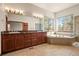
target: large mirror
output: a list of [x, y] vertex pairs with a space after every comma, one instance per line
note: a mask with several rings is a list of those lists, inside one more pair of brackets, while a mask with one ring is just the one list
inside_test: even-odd
[[8, 31], [22, 31], [23, 30], [23, 26], [22, 28], [23, 25], [22, 22], [10, 21], [8, 21], [8, 26], [7, 24]]
[[27, 31], [28, 29], [28, 23], [19, 22], [15, 21], [8, 21], [7, 24], [7, 31]]

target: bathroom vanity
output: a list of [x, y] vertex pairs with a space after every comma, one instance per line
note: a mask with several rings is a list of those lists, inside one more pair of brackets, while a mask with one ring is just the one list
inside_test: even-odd
[[13, 51], [19, 49], [30, 47], [44, 43], [48, 42], [47, 41], [47, 39], [46, 32], [42, 32], [32, 31], [29, 31], [25, 32], [6, 32], [1, 34], [2, 38], [1, 42], [2, 41], [1, 47], [2, 45], [2, 49], [0, 50], [2, 50], [2, 54], [8, 52]]

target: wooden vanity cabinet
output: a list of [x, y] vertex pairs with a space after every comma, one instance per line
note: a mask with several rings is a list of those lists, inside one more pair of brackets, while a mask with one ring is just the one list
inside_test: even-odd
[[34, 32], [30, 33], [21, 33], [7, 34], [3, 34], [1, 35], [2, 39], [1, 41], [2, 45], [1, 43], [2, 48], [1, 51], [2, 49], [2, 54], [7, 52], [19, 49], [33, 46], [41, 44], [46, 42], [47, 38], [46, 40], [46, 33], [42, 32]]
[[45, 32], [43, 33], [42, 34], [42, 43], [46, 43], [47, 41], [47, 33]]
[[36, 32], [36, 33], [32, 35], [32, 45], [36, 45], [40, 44], [45, 43], [47, 42], [46, 33], [44, 32]]
[[2, 46], [2, 53], [14, 50], [15, 48], [14, 41], [15, 41], [12, 37], [12, 35], [6, 34], [8, 35], [3, 34], [5, 35], [2, 35], [2, 39], [3, 39], [1, 43], [3, 44], [1, 44]]
[[30, 40], [31, 34], [27, 33], [28, 34], [24, 34], [24, 47], [28, 47], [32, 46], [31, 39]]
[[38, 32], [37, 35], [38, 44], [41, 44], [42, 42], [42, 34], [44, 33]]
[[16, 35], [15, 33], [15, 40], [14, 45], [15, 43], [15, 49], [19, 49], [24, 47], [24, 38], [23, 34], [18, 34]]
[[33, 33], [31, 36], [32, 42], [33, 47], [34, 45], [38, 45], [39, 43], [38, 44], [39, 39], [36, 37], [38, 37], [37, 33]]

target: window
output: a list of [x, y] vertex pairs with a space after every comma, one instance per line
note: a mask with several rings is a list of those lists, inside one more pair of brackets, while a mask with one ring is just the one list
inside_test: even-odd
[[70, 16], [64, 16], [56, 19], [56, 28], [57, 32], [73, 32], [73, 19], [72, 15], [68, 15]]
[[60, 32], [63, 31], [64, 21], [64, 17], [63, 17], [56, 19], [56, 25], [55, 28], [56, 26], [56, 31]]
[[46, 17], [45, 16], [44, 23], [44, 31], [50, 31], [58, 33], [57, 32], [59, 33], [60, 32], [65, 32], [72, 33], [73, 31], [73, 15], [70, 15], [66, 16], [60, 17], [54, 20], [50, 18]]
[[54, 20], [51, 18], [45, 17], [44, 20], [44, 31], [54, 31]]

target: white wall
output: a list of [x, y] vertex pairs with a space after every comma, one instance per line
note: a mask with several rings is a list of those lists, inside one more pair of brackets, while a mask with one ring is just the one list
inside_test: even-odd
[[5, 25], [6, 27], [5, 23], [6, 25], [5, 20], [5, 16], [3, 15], [5, 15], [3, 11], [2, 5], [0, 3], [0, 55], [1, 53], [1, 31], [5, 31]]
[[38, 23], [39, 21], [39, 20], [32, 17], [19, 15], [9, 14], [8, 16], [8, 20], [11, 21], [16, 21], [28, 23], [28, 30], [35, 30], [35, 23]]
[[64, 10], [57, 13], [56, 12], [56, 17], [59, 17], [67, 15], [73, 14], [73, 16], [75, 16], [79, 15], [79, 4], [77, 5], [72, 7]]

